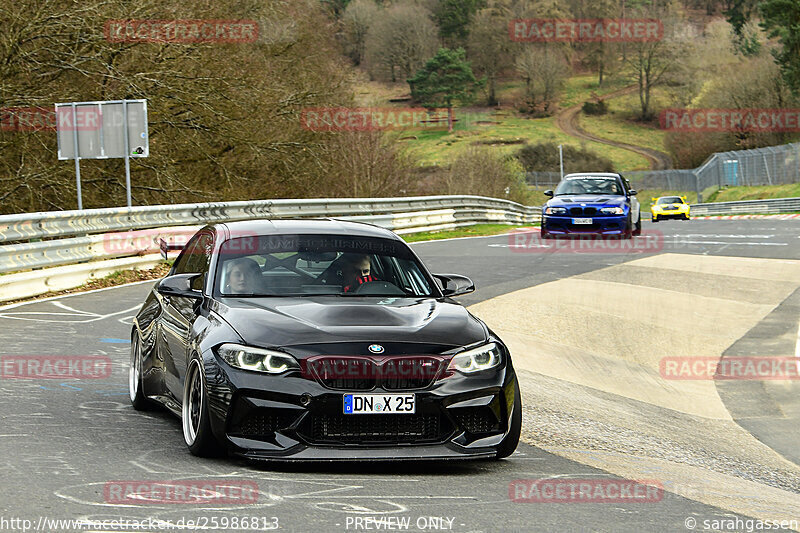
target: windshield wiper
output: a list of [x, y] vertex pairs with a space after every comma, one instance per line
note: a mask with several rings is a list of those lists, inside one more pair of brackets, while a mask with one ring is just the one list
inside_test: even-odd
[[399, 294], [395, 293], [391, 294], [378, 294], [374, 293], [364, 294], [360, 294], [350, 292], [346, 293], [340, 293], [336, 296], [345, 297], [378, 297], [385, 298], [389, 297], [400, 298], [432, 298], [433, 296], [429, 295], [403, 294]]

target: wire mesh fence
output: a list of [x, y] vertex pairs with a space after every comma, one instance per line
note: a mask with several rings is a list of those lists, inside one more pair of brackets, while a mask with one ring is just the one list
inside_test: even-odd
[[[800, 182], [800, 142], [783, 145], [746, 150], [714, 153], [697, 169], [685, 169], [630, 171], [623, 174], [636, 189], [652, 189], [682, 191], [697, 191], [698, 200], [702, 202], [702, 192], [711, 187], [774, 185]], [[554, 188], [560, 180], [560, 172], [527, 172], [526, 177], [528, 184], [539, 189]]]

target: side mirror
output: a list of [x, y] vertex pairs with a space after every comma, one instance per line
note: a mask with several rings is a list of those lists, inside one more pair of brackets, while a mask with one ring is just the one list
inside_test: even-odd
[[543, 194], [546, 196], [551, 197], [555, 196], [552, 190], [545, 190]]
[[629, 195], [631, 196], [635, 196], [639, 193], [636, 190], [632, 189], [630, 190], [629, 191]]
[[184, 297], [198, 299], [202, 299], [202, 292], [191, 287], [192, 281], [203, 274], [176, 274], [162, 279], [158, 284], [157, 291], [164, 296], [171, 296]]
[[465, 276], [454, 274], [434, 274], [434, 276], [440, 283], [444, 295], [449, 297], [458, 296], [470, 293], [476, 289], [471, 279]]

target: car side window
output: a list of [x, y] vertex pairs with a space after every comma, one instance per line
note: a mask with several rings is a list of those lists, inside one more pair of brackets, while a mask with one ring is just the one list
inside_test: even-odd
[[202, 290], [204, 282], [208, 275], [213, 247], [213, 238], [211, 234], [207, 233], [203, 233], [199, 237], [194, 247], [191, 251], [187, 266], [187, 273], [200, 273], [205, 275], [200, 276], [193, 281], [191, 287], [197, 290]]
[[189, 262], [194, 254], [193, 249], [202, 235], [196, 235], [190, 239], [183, 249], [176, 261], [173, 268], [172, 274], [179, 274], [192, 273], [189, 269]]

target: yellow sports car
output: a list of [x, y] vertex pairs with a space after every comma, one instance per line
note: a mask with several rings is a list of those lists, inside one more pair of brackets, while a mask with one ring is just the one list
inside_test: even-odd
[[654, 223], [660, 220], [671, 218], [676, 218], [684, 220], [689, 220], [690, 216], [690, 206], [685, 201], [685, 196], [665, 196], [657, 198], [652, 198], [651, 211], [651, 218]]

